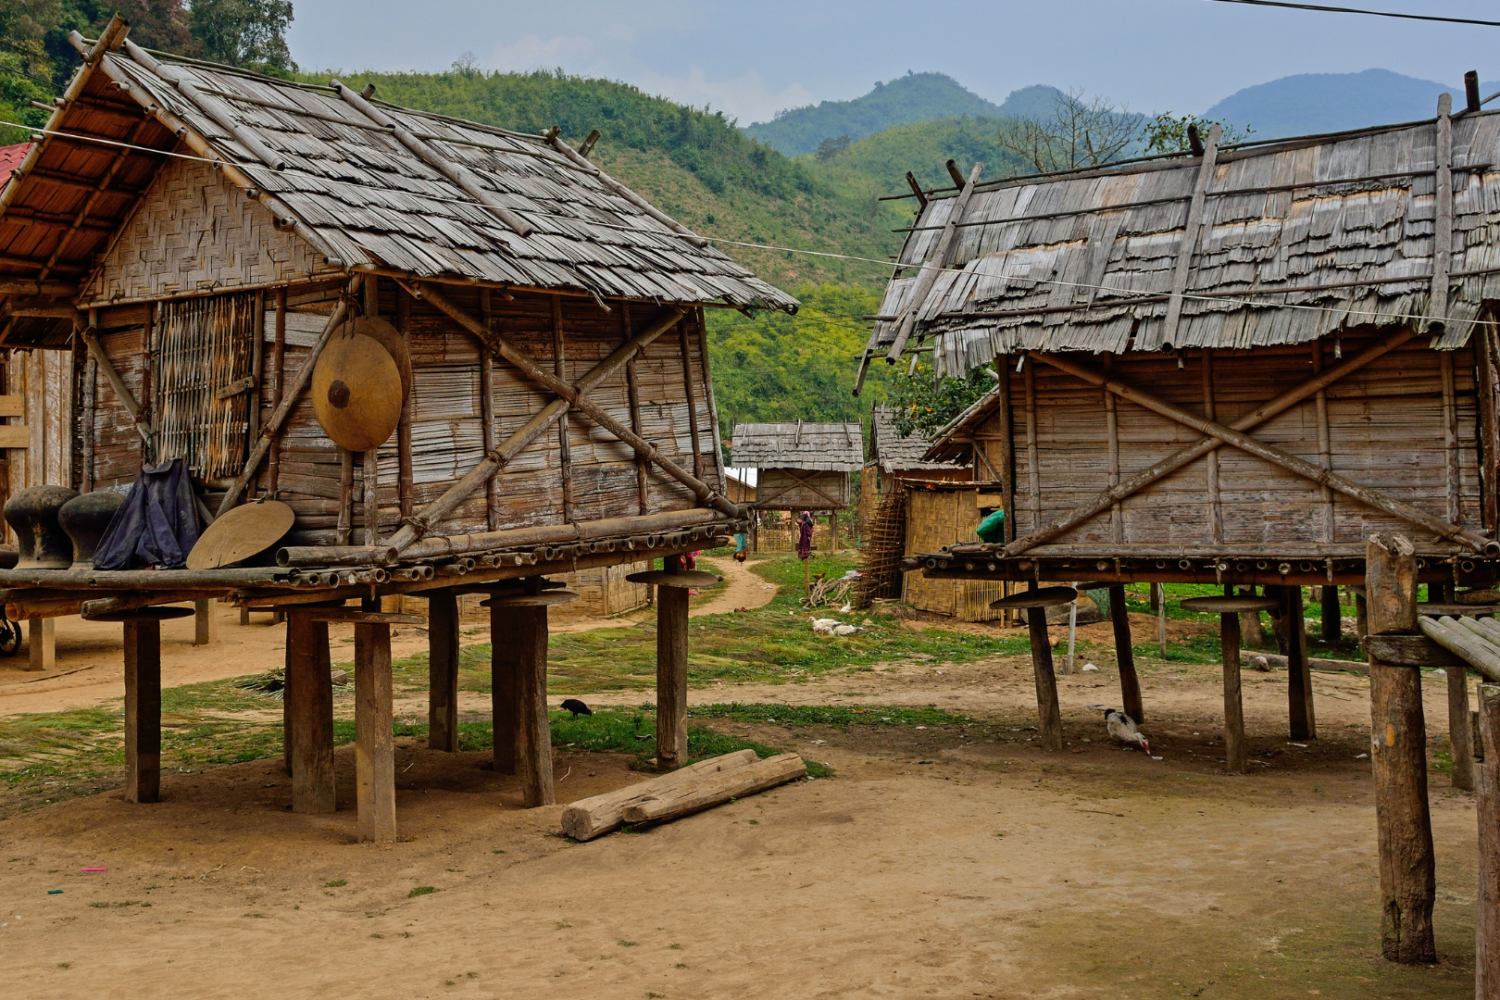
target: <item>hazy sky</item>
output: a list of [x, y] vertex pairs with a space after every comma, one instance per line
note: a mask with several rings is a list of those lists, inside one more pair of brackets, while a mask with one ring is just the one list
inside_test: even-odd
[[[1500, 28], [1430, 24], [1348, 15], [1259, 8], [1197, 0], [961, 0], [933, 3], [837, 0], [644, 0], [635, 3], [600, 0], [296, 0], [296, 19], [289, 38], [294, 58], [305, 68], [442, 70], [467, 51], [485, 68], [521, 70], [562, 66], [567, 72], [623, 80], [654, 94], [724, 110], [744, 124], [767, 119], [779, 109], [820, 101], [853, 98], [906, 71], [944, 71], [980, 95], [999, 103], [1013, 89], [1039, 82], [1106, 95], [1139, 111], [1200, 112], [1239, 88], [1290, 74], [1383, 68], [1460, 87], [1463, 71], [1477, 68], [1485, 81], [1500, 78]], [[1345, 0], [1341, 5], [1500, 20], [1500, 1], [1477, 0]]]

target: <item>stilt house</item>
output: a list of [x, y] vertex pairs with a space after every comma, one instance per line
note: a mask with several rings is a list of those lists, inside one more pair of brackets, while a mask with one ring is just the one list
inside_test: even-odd
[[[383, 104], [359, 85], [309, 86], [141, 50], [118, 17], [98, 40], [71, 39], [85, 58], [48, 124], [0, 196], [0, 346], [73, 356], [71, 480], [55, 484], [87, 491], [126, 489], [146, 465], [182, 458], [205, 525], [248, 501], [271, 497], [290, 506], [295, 523], [258, 563], [197, 570], [18, 569], [0, 574], [12, 606], [127, 619], [126, 642], [156, 626], [151, 609], [190, 597], [229, 597], [242, 604], [288, 609], [288, 753], [298, 811], [332, 810], [332, 743], [325, 621], [355, 618], [364, 754], [374, 753], [373, 799], [361, 771], [360, 832], [383, 840], [395, 835], [389, 769], [389, 626], [397, 617], [327, 605], [403, 592], [430, 597], [433, 621], [433, 746], [456, 749], [456, 594], [484, 588], [494, 610], [497, 768], [521, 772], [527, 804], [552, 800], [545, 703], [545, 606], [564, 600], [544, 575], [680, 555], [741, 528], [746, 514], [727, 499], [703, 329], [705, 307], [796, 310], [795, 300], [757, 279], [550, 133], [526, 134]], [[401, 385], [370, 400], [358, 379], [309, 388], [331, 343], [386, 322]], [[127, 677], [130, 798], [155, 797], [152, 691], [159, 681], [145, 665]], [[398, 427], [359, 452], [335, 445], [317, 407], [397, 402]], [[685, 753], [680, 657], [668, 651], [660, 748], [669, 767]], [[667, 632], [685, 627], [686, 589], [661, 605]]]
[[800, 420], [795, 423], [738, 424], [733, 430], [732, 449], [736, 466], [757, 469], [755, 510], [778, 512], [810, 511], [829, 514], [833, 549], [838, 547], [837, 514], [849, 507], [851, 499], [851, 473], [859, 472], [863, 461], [863, 432], [859, 423], [806, 423]]
[[[1039, 582], [1093, 580], [1108, 584], [1167, 581], [1270, 587], [1301, 635], [1301, 585], [1363, 583], [1367, 540], [1373, 533], [1402, 533], [1414, 544], [1423, 580], [1438, 584], [1489, 582], [1495, 575], [1497, 513], [1496, 324], [1500, 317], [1500, 115], [1479, 112], [1477, 96], [1468, 110], [1419, 123], [1219, 148], [1217, 128], [1195, 154], [1057, 174], [978, 182], [921, 203], [885, 297], [862, 365], [928, 345], [939, 374], [958, 375], [992, 362], [1003, 376], [995, 391], [934, 442], [929, 460], [971, 449], [1003, 482], [1008, 534], [1004, 544], [953, 544], [915, 555], [905, 565], [930, 577]], [[1292, 650], [1292, 736], [1315, 735], [1305, 649]], [[1034, 641], [1045, 743], [1061, 745], [1045, 639]], [[1113, 598], [1127, 711], [1140, 718], [1122, 600]]]

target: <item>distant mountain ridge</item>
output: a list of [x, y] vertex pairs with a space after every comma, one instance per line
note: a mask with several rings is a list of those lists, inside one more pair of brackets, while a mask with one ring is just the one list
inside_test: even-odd
[[853, 141], [896, 126], [921, 121], [963, 118], [994, 118], [1019, 115], [1036, 116], [1048, 113], [1056, 88], [1037, 85], [1013, 92], [1002, 105], [977, 96], [943, 73], [912, 73], [885, 83], [877, 82], [869, 93], [849, 101], [827, 101], [783, 112], [772, 121], [745, 126], [744, 131], [790, 157], [815, 152], [823, 140], [847, 136]]
[[[1455, 111], [1464, 107], [1464, 85], [1449, 85], [1411, 77], [1382, 69], [1371, 69], [1356, 73], [1292, 75], [1243, 89], [1218, 102], [1204, 113], [1206, 118], [1253, 129], [1252, 139], [1268, 139], [1345, 130], [1433, 118], [1440, 93], [1453, 94]], [[1500, 85], [1485, 82], [1481, 87], [1483, 97], [1493, 93]]]

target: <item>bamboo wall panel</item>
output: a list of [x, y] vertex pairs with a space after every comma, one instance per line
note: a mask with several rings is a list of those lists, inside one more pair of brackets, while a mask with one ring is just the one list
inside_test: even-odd
[[[126, 487], [138, 477], [142, 459], [141, 440], [129, 412], [116, 395], [110, 382], [101, 376], [97, 381], [95, 418], [94, 479], [95, 488]], [[142, 394], [145, 366], [145, 327], [128, 327], [117, 331], [104, 330], [100, 337], [101, 344], [128, 390], [140, 400]]]
[[335, 269], [305, 242], [274, 227], [271, 213], [222, 177], [210, 164], [194, 160], [171, 160], [158, 172], [128, 223], [124, 226], [83, 295], [88, 299], [159, 299], [193, 292], [256, 287], [303, 280]]
[[246, 392], [219, 399], [218, 392], [251, 375], [257, 293], [252, 292], [178, 300], [162, 304], [153, 327], [152, 346], [155, 374], [151, 384], [157, 462], [182, 457], [192, 474], [210, 480], [238, 475], [246, 458], [250, 396]]
[[[905, 552], [908, 556], [939, 551], [944, 546], [960, 542], [971, 543], [977, 541], [976, 530], [980, 520], [979, 507], [999, 503], [995, 488], [908, 489]], [[904, 573], [902, 599], [916, 608], [969, 621], [989, 621], [1003, 618], [1004, 612], [990, 610], [989, 604], [1005, 595], [1004, 583], [961, 580], [928, 579], [921, 573]]]
[[[1329, 387], [1327, 409], [1332, 471], [1440, 517], [1446, 516], [1448, 479], [1440, 357], [1419, 337]], [[1414, 526], [1334, 493], [1334, 538], [1325, 537], [1322, 491], [1313, 483], [1260, 458], [1225, 445], [1217, 451], [1224, 545], [1245, 553], [1265, 545], [1358, 545], [1373, 531], [1400, 530], [1424, 541], [1433, 540]], [[1016, 491], [1015, 527], [1019, 536], [1091, 500], [1109, 486], [1108, 437], [1100, 390], [1042, 363], [1034, 363], [1041, 510], [1036, 509], [1025, 489]], [[1121, 502], [1125, 546], [1163, 547], [1212, 545], [1206, 459], [1199, 459]], [[1312, 345], [1215, 353], [1214, 399], [1217, 420], [1227, 425], [1313, 376]], [[1197, 432], [1121, 398], [1116, 402], [1122, 480], [1200, 439]], [[1460, 522], [1478, 527], [1482, 514], [1473, 350], [1467, 347], [1454, 351]], [[1116, 357], [1114, 374], [1120, 379], [1194, 413], [1203, 413], [1200, 358], [1156, 354]], [[1319, 466], [1317, 404], [1309, 399], [1251, 430], [1254, 437]], [[1053, 540], [1057, 544], [1097, 545], [1103, 553], [1115, 547], [1111, 515], [1107, 510]], [[1030, 474], [1026, 447], [1015, 448], [1016, 481], [1026, 482]], [[1368, 346], [1369, 338], [1344, 337], [1344, 358]], [[980, 427], [976, 436], [999, 435], [998, 413]], [[1331, 338], [1322, 343], [1324, 367], [1336, 365]], [[1014, 398], [1023, 397], [1022, 377], [1010, 371]]]
[[24, 489], [42, 485], [73, 486], [73, 420], [74, 360], [71, 351], [12, 351], [7, 370], [7, 393], [24, 397], [24, 414], [13, 422], [26, 425], [29, 437], [28, 448], [4, 450], [9, 462], [11, 496]]
[[758, 503], [765, 504], [767, 509], [788, 510], [823, 510], [848, 508], [851, 497], [851, 474], [843, 472], [826, 472], [799, 470], [761, 469], [758, 476], [757, 491]]

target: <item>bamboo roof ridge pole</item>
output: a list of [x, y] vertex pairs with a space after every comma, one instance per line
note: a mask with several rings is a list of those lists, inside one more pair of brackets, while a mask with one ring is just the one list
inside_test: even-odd
[[130, 416], [137, 431], [142, 438], [146, 454], [142, 457], [148, 462], [154, 462], [155, 442], [155, 430], [145, 417], [140, 406], [113, 365], [98, 338], [97, 329], [97, 310], [90, 310], [88, 327], [83, 330], [82, 335], [97, 369], [103, 371], [117, 397]]
[[939, 274], [946, 266], [947, 258], [956, 233], [957, 225], [961, 221], [983, 167], [983, 163], [975, 163], [967, 181], [958, 195], [931, 257], [919, 275], [909, 296], [906, 310], [886, 359], [892, 365], [898, 360], [913, 330], [917, 316]]
[[231, 110], [219, 97], [202, 94], [178, 67], [163, 64], [126, 37], [122, 45], [131, 59], [174, 87], [185, 99], [223, 128], [238, 142], [272, 170], [284, 170], [287, 164], [284, 156], [269, 149], [259, 137], [236, 121]]
[[1427, 325], [1428, 332], [1439, 335], [1445, 330], [1449, 307], [1449, 287], [1453, 239], [1453, 211], [1451, 95], [1443, 92], [1438, 99], [1436, 126], [1435, 173], [1435, 193], [1436, 201], [1433, 234], [1433, 259]]
[[[341, 299], [286, 391], [280, 393], [280, 401], [264, 425], [247, 458], [244, 469], [226, 493], [219, 507], [220, 514], [233, 508], [242, 497], [249, 482], [254, 476], [262, 459], [266, 456], [272, 441], [279, 437], [281, 427], [294, 405], [310, 383], [317, 361], [334, 334], [344, 322], [348, 311], [348, 299]], [[357, 292], [362, 278], [357, 276], [351, 279], [348, 292], [351, 296]], [[285, 324], [279, 313], [278, 324]], [[278, 305], [284, 304], [284, 300], [279, 300]]]
[[[1056, 520], [1007, 545], [1004, 554], [1014, 556], [1067, 531], [1096, 514], [1224, 444], [1222, 440], [1210, 436], [1172, 454], [1125, 481], [1103, 492], [1088, 502]], [[1230, 425], [1235, 430], [1248, 431], [1313, 395], [1321, 389], [1378, 359], [1415, 336], [1413, 330], [1401, 329], [1354, 357], [1268, 402]]]
[[556, 135], [551, 135], [550, 140], [552, 147], [562, 154], [576, 168], [597, 179], [613, 193], [627, 201], [647, 215], [688, 239], [689, 243], [700, 249], [709, 246], [709, 241], [693, 232], [686, 226], [657, 209], [637, 193], [614, 179], [570, 147]]
[[1361, 502], [1422, 527], [1435, 534], [1487, 555], [1500, 554], [1500, 542], [1445, 521], [1415, 507], [1370, 489], [1231, 428], [1193, 414], [1142, 390], [1100, 375], [1085, 367], [1057, 356], [1033, 351], [1029, 356], [1092, 384], [1102, 385], [1118, 395], [1159, 414], [1271, 463], [1278, 465], [1319, 485], [1325, 484]]
[[1215, 172], [1218, 144], [1223, 129], [1215, 124], [1210, 130], [1195, 185], [1175, 266], [1173, 285], [1160, 334], [1156, 341], [1140, 348], [1148, 350], [1175, 343], [1193, 255], [1200, 240], [1207, 187]]
[[[1382, 953], [1387, 960], [1407, 964], [1430, 963], [1436, 960], [1432, 916], [1435, 899], [1435, 864], [1427, 783], [1426, 739], [1420, 669], [1387, 664], [1369, 656], [1372, 729], [1371, 752], [1376, 801], [1382, 928]], [[1402, 536], [1371, 536], [1367, 544], [1366, 581], [1371, 635], [1410, 634], [1416, 632], [1416, 560], [1411, 542]]]
[[467, 168], [449, 161], [430, 145], [399, 124], [387, 114], [373, 106], [362, 96], [335, 78], [329, 84], [345, 101], [372, 121], [390, 131], [394, 138], [416, 156], [473, 198], [519, 236], [526, 237], [534, 231], [532, 226], [500, 202], [494, 194], [480, 185]]

